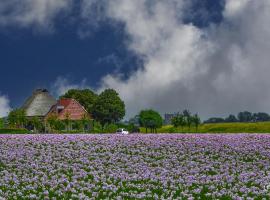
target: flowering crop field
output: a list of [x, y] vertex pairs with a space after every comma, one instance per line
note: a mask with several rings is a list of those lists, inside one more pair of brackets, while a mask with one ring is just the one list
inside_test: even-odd
[[150, 199], [269, 199], [270, 193], [270, 135], [249, 134], [229, 135], [179, 135], [160, 134], [160, 135], [35, 135], [0, 135], [0, 199]]

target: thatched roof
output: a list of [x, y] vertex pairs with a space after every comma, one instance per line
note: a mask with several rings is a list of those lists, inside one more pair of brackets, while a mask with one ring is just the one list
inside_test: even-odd
[[56, 104], [57, 102], [54, 98], [54, 97], [49, 94], [48, 90], [44, 89], [38, 89], [33, 92], [33, 93], [26, 101], [22, 107], [26, 112], [26, 116], [31, 117], [37, 116], [38, 117], [43, 117], [48, 113], [52, 106]]

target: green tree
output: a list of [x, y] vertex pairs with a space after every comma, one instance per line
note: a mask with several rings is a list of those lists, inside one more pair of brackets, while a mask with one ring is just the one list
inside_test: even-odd
[[2, 118], [0, 118], [0, 129], [4, 127], [4, 119]]
[[68, 111], [66, 114], [65, 112], [65, 119], [63, 120], [66, 127], [66, 130], [69, 131], [71, 130], [70, 123], [71, 125], [70, 114]]
[[139, 121], [141, 126], [145, 128], [146, 128], [146, 133], [148, 132], [148, 128], [150, 128], [151, 132], [157, 132], [157, 128], [163, 127], [162, 126], [163, 120], [161, 116], [158, 112], [151, 109], [147, 110], [142, 110], [139, 115]]
[[199, 118], [198, 114], [194, 114], [196, 115], [192, 116], [192, 121], [196, 128], [196, 133], [198, 130], [198, 128], [201, 123], [200, 116]]
[[99, 95], [95, 104], [94, 103], [93, 111], [93, 115], [94, 119], [95, 119], [101, 123], [102, 127], [103, 129], [105, 125], [106, 124], [112, 124], [117, 122], [121, 120], [125, 115], [125, 105], [124, 103], [119, 96], [119, 95], [115, 90], [111, 89], [106, 89]]
[[174, 117], [173, 117], [171, 121], [174, 127], [177, 127], [175, 128], [181, 127], [183, 132], [183, 127], [184, 127], [186, 123], [185, 118], [183, 114], [179, 114], [179, 113]]
[[245, 111], [244, 112], [240, 112], [238, 115], [238, 118], [240, 122], [249, 122], [253, 121], [253, 116], [251, 112]]
[[89, 89], [85, 89], [81, 90], [77, 89], [72, 89], [68, 91], [62, 96], [59, 98], [72, 98], [76, 100], [86, 109], [88, 113], [92, 113], [93, 109], [93, 107], [98, 97], [98, 95], [94, 93], [94, 92]]
[[236, 119], [235, 115], [231, 115], [233, 114], [229, 115], [226, 119], [225, 117], [225, 122], [238, 122], [237, 117]]
[[189, 127], [189, 132], [192, 124], [192, 119], [191, 112], [188, 110], [184, 110], [183, 113], [184, 118], [187, 126]]
[[43, 124], [38, 117], [34, 117], [29, 121], [29, 125], [30, 124], [34, 127], [34, 131], [37, 132], [41, 132], [43, 128]]
[[46, 121], [49, 125], [50, 129], [50, 131], [55, 131], [57, 132], [63, 130], [65, 126], [64, 125], [62, 122], [63, 121], [58, 120], [57, 115], [55, 114], [50, 114], [46, 120]]
[[84, 127], [89, 126], [90, 122], [90, 119], [88, 115], [87, 114], [83, 114], [82, 119], [81, 117], [81, 122], [83, 129], [84, 133], [86, 130], [86, 128]]
[[21, 109], [16, 109], [12, 111], [11, 111], [8, 116], [8, 120], [9, 126], [17, 128], [24, 128], [27, 122], [27, 120], [25, 110]]

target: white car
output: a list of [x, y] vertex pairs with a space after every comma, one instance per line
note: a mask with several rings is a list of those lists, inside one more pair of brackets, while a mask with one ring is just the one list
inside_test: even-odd
[[126, 135], [130, 133], [126, 130], [127, 129], [122, 128], [118, 129], [117, 129], [116, 133], [119, 134], [121, 134]]

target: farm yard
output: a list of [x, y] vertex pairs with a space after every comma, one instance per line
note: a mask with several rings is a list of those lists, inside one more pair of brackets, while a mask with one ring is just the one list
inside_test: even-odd
[[137, 134], [125, 136], [121, 135], [85, 135], [0, 135], [0, 199], [189, 199], [269, 199], [270, 187], [270, 135], [254, 134], [215, 135], [205, 134], [175, 134], [141, 135]]

